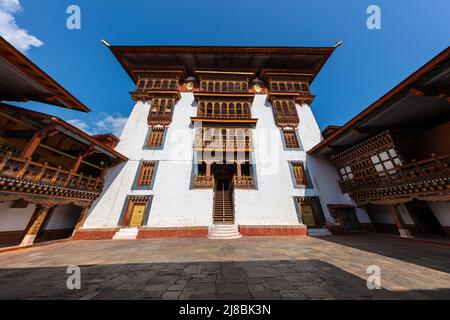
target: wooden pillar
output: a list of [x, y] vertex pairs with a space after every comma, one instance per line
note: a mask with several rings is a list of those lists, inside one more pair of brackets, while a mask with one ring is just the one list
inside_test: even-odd
[[77, 157], [76, 161], [75, 162], [70, 170], [70, 171], [72, 174], [76, 174], [85, 156], [84, 154], [80, 152]]
[[242, 164], [239, 160], [237, 163], [236, 161], [237, 167], [237, 176], [240, 177], [242, 176]]
[[401, 237], [406, 238], [412, 238], [412, 236], [410, 232], [407, 228], [405, 223], [398, 209], [398, 206], [400, 205], [395, 204], [393, 205], [391, 205], [391, 210], [394, 220], [396, 224]]
[[35, 210], [24, 232], [24, 236], [20, 245], [21, 246], [25, 246], [32, 245], [43, 224], [48, 213], [52, 206], [47, 205], [45, 206], [41, 205], [37, 205]]
[[80, 229], [82, 228], [88, 216], [90, 209], [90, 207], [83, 207], [79, 218], [73, 232], [72, 236]]
[[47, 137], [56, 134], [57, 132], [55, 129], [56, 126], [52, 124], [44, 128], [40, 131], [35, 133], [31, 139], [29, 141], [23, 150], [19, 158], [26, 159], [26, 160], [31, 159], [31, 158], [42, 140]]
[[209, 176], [207, 177], [211, 176], [211, 168], [212, 162], [208, 161], [206, 161], [206, 176]]
[[43, 137], [42, 136], [41, 132], [38, 132], [33, 135], [33, 136], [29, 141], [25, 148], [23, 150], [20, 156], [20, 158], [25, 159], [30, 159], [39, 145]]

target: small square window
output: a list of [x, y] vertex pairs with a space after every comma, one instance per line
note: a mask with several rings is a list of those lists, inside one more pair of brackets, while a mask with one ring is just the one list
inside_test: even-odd
[[394, 149], [390, 149], [389, 152], [389, 153], [391, 156], [391, 157], [395, 158], [397, 155], [396, 151]]
[[384, 167], [389, 170], [389, 169], [393, 169], [394, 167], [394, 165], [392, 161], [387, 161], [385, 162], [384, 163]]
[[388, 152], [382, 152], [380, 155], [381, 160], [384, 161], [389, 159], [389, 157], [387, 153]]
[[379, 156], [372, 156], [371, 159], [373, 164], [376, 164], [380, 162], [379, 158], [377, 157]]

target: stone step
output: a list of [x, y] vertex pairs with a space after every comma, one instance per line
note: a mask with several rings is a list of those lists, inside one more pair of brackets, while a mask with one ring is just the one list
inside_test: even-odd
[[122, 228], [113, 236], [113, 240], [135, 240], [137, 237], [139, 231], [137, 227], [134, 227], [130, 228]]
[[240, 238], [243, 236], [239, 233], [239, 229], [238, 225], [234, 224], [215, 224], [211, 226], [210, 225], [208, 237], [210, 239], [223, 239], [221, 240], [236, 239]]

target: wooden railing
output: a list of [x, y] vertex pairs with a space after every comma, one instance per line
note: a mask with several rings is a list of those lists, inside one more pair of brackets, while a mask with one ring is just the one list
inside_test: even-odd
[[227, 140], [207, 141], [203, 141], [199, 139], [197, 139], [194, 147], [197, 149], [201, 149], [224, 150], [251, 150], [253, 149], [253, 145], [252, 141], [233, 141]]
[[402, 192], [405, 194], [411, 193], [411, 190], [417, 189], [417, 185], [425, 182], [425, 186], [421, 185], [420, 190], [427, 192], [427, 187], [431, 193], [439, 188], [444, 189], [449, 187], [450, 175], [450, 156], [448, 156], [434, 157], [420, 161], [415, 161], [409, 164], [403, 166], [377, 173], [371, 176], [363, 177], [359, 177], [346, 181], [340, 181], [340, 186], [343, 192], [347, 193], [367, 191], [378, 189], [407, 185], [408, 187], [402, 188]]
[[214, 177], [212, 176], [202, 176], [198, 175], [200, 176], [194, 176], [193, 187], [193, 188], [197, 189], [214, 188]]
[[233, 185], [235, 189], [253, 189], [255, 188], [255, 184], [254, 177], [252, 176], [234, 176], [233, 179]]
[[278, 126], [282, 126], [282, 127], [286, 126], [290, 126], [295, 128], [299, 125], [300, 121], [298, 116], [297, 115], [293, 115], [287, 116], [289, 115], [283, 115], [279, 113], [275, 113], [275, 121], [277, 125]]
[[56, 168], [51, 166], [46, 162], [42, 164], [34, 162], [30, 160], [25, 160], [13, 155], [11, 151], [5, 152], [0, 150], [0, 176], [7, 178], [39, 184], [47, 185], [51, 186], [68, 188], [92, 192], [101, 192], [104, 184], [104, 180], [99, 178], [95, 178], [91, 176], [85, 176], [82, 174], [75, 174], [65, 170], [60, 167]]
[[150, 112], [148, 118], [148, 124], [150, 125], [154, 125], [158, 124], [163, 125], [170, 125], [172, 121], [173, 117], [173, 115], [172, 113], [164, 112]]
[[197, 117], [200, 118], [211, 119], [215, 119], [234, 120], [251, 119], [251, 114], [225, 114], [227, 113], [219, 114], [214, 114], [203, 112], [198, 112]]

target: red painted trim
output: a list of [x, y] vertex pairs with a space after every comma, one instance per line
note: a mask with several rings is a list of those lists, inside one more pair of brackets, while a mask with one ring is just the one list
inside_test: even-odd
[[112, 229], [90, 229], [78, 230], [71, 238], [71, 240], [111, 240], [116, 233], [121, 229], [119, 228], [114, 228]]
[[138, 234], [137, 239], [141, 239], [164, 238], [206, 238], [208, 235], [208, 227], [193, 227], [189, 228], [144, 228], [140, 229]]
[[244, 236], [298, 236], [307, 237], [307, 226], [239, 226], [240, 233]]

